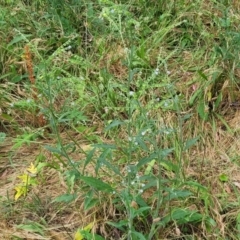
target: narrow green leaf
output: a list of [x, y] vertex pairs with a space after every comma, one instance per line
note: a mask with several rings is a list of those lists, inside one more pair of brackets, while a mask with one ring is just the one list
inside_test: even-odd
[[32, 35], [30, 34], [26, 35], [20, 34], [22, 35], [19, 35], [13, 38], [9, 44], [8, 43], [8, 47], [9, 47], [15, 44], [16, 43], [20, 42], [24, 40], [28, 40], [26, 39]]
[[195, 181], [188, 181], [184, 182], [184, 185], [188, 186], [195, 187], [198, 189], [196, 190], [201, 190], [207, 192], [207, 188], [199, 183]]
[[107, 221], [109, 222], [106, 222], [107, 224], [117, 228], [124, 232], [125, 232], [125, 227], [127, 226], [128, 222], [127, 220], [122, 220], [117, 223]]
[[194, 103], [196, 98], [199, 98], [197, 97], [201, 96], [202, 92], [202, 89], [200, 88], [196, 90], [190, 98], [189, 101], [189, 105], [192, 106], [193, 106]]
[[10, 116], [10, 115], [3, 113], [0, 115], [0, 119], [2, 119], [6, 121], [10, 121], [8, 122], [13, 121], [13, 117]]
[[36, 133], [27, 133], [27, 132], [23, 134], [14, 139], [15, 144], [13, 145], [13, 149], [19, 148], [20, 147], [24, 144], [26, 144], [30, 145], [30, 143], [34, 141], [39, 135]]
[[92, 187], [100, 191], [108, 192], [112, 192], [113, 190], [113, 188], [108, 184], [104, 182], [99, 179], [97, 179], [93, 177], [91, 177], [81, 176], [80, 179], [82, 179], [85, 183], [91, 187]]
[[110, 169], [116, 174], [118, 175], [122, 175], [118, 167], [114, 166], [114, 165], [107, 161], [105, 160], [107, 159], [101, 159], [101, 164], [103, 164]]
[[5, 138], [6, 138], [6, 134], [2, 132], [0, 132], [0, 143], [4, 142]]
[[88, 191], [85, 197], [84, 202], [84, 210], [86, 211], [93, 207], [94, 206], [98, 203], [99, 203], [99, 200], [95, 198], [94, 197], [94, 190], [89, 190], [91, 191]]
[[135, 235], [136, 236], [138, 240], [146, 240], [146, 239], [142, 233], [133, 231], [132, 234], [133, 235]]
[[81, 234], [84, 238], [84, 240], [86, 239], [87, 240], [106, 240], [104, 238], [96, 234], [88, 232], [88, 231], [81, 230], [81, 232], [80, 230]]
[[203, 219], [203, 215], [195, 211], [193, 211], [186, 209], [173, 209], [171, 216], [172, 220], [176, 221], [179, 224], [183, 224], [193, 222], [198, 222], [202, 220]]
[[116, 149], [117, 148], [116, 145], [112, 144], [106, 144], [102, 143], [104, 144], [94, 144], [93, 147], [105, 149]]
[[139, 168], [144, 165], [150, 162], [158, 157], [158, 155], [155, 151], [154, 153], [152, 153], [148, 156], [141, 159], [139, 161], [137, 165], [137, 168]]
[[87, 153], [86, 159], [84, 163], [83, 170], [83, 175], [86, 167], [92, 160], [96, 150], [96, 148], [94, 148], [88, 152]]
[[196, 72], [205, 80], [208, 81], [208, 79], [206, 75], [201, 71], [200, 70]]
[[165, 169], [169, 171], [177, 172], [178, 170], [178, 166], [175, 164], [169, 161], [165, 160], [161, 160], [160, 165]]
[[162, 161], [161, 157], [162, 158], [163, 158], [170, 154], [174, 149], [175, 148], [171, 148], [167, 149], [164, 149], [158, 152], [151, 153], [150, 155], [141, 159], [140, 160], [138, 164], [137, 163], [137, 168], [139, 168], [146, 164], [147, 164], [153, 160], [160, 161]]
[[213, 105], [213, 111], [217, 110], [217, 109], [222, 101], [223, 97], [223, 95], [221, 91], [218, 95], [216, 100]]
[[220, 115], [216, 113], [215, 114], [219, 120], [223, 123], [229, 133], [233, 134], [233, 131], [228, 124], [224, 118]]
[[134, 211], [134, 216], [139, 216], [144, 212], [152, 208], [148, 206], [144, 207], [142, 207]]
[[77, 198], [77, 195], [75, 194], [64, 194], [62, 195], [61, 195], [57, 197], [52, 201], [55, 202], [62, 202], [69, 203], [73, 201]]
[[151, 160], [147, 165], [147, 167], [144, 173], [144, 175], [149, 175], [152, 171], [152, 169], [156, 161], [155, 159]]
[[110, 129], [124, 124], [124, 122], [119, 120], [113, 120], [105, 129], [105, 131], [109, 131]]
[[18, 229], [27, 230], [27, 231], [37, 233], [43, 236], [44, 236], [44, 226], [42, 226], [42, 225], [38, 223], [32, 222], [33, 223], [25, 224], [21, 224], [17, 226]]
[[204, 99], [201, 99], [199, 103], [197, 109], [199, 115], [205, 122], [208, 118], [209, 112], [208, 108], [205, 103]]
[[193, 138], [186, 141], [184, 145], [184, 149], [185, 151], [192, 147], [192, 146], [196, 144], [199, 139], [199, 137], [195, 137], [197, 138]]
[[99, 203], [99, 200], [97, 199], [92, 198], [94, 199], [88, 199], [86, 198], [84, 202], [84, 210], [86, 211], [90, 209]]
[[239, 212], [236, 218], [236, 224], [237, 234], [237, 238], [239, 238], [240, 240], [240, 214]]
[[178, 190], [174, 189], [174, 190], [169, 189], [169, 193], [165, 198], [164, 197], [165, 201], [170, 201], [174, 199], [184, 199], [192, 195], [193, 195], [193, 193], [187, 190]]
[[147, 151], [145, 152], [149, 152], [149, 149], [145, 142], [141, 137], [137, 137], [136, 140], [136, 141], [142, 150]]
[[0, 80], [8, 77], [12, 75], [12, 73], [8, 73], [0, 76]]
[[49, 146], [50, 145], [46, 145], [43, 147], [52, 153], [55, 153], [65, 157], [65, 153], [61, 150], [55, 147]]

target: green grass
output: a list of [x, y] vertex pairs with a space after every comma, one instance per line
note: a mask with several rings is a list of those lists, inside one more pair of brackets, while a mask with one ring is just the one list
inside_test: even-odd
[[240, 51], [239, 16], [240, 4], [236, 1], [114, 1], [49, 1], [45, 0], [25, 1], [0, 1], [0, 82], [0, 212], [1, 239], [133, 239], [240, 239], [239, 187], [239, 103]]

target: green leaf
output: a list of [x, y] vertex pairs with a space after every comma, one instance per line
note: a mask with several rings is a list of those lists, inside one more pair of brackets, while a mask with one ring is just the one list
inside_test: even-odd
[[27, 39], [27, 37], [33, 36], [30, 34], [26, 35], [20, 34], [22, 35], [19, 35], [13, 38], [9, 44], [8, 43], [8, 47], [9, 47], [15, 44], [16, 43], [20, 42], [24, 40], [25, 42]]
[[209, 112], [208, 108], [205, 103], [204, 99], [200, 100], [200, 101], [197, 108], [198, 113], [201, 118], [206, 121], [208, 118]]
[[90, 209], [99, 203], [99, 200], [95, 198], [89, 199], [85, 198], [84, 205], [84, 210], [86, 211]]
[[1, 80], [8, 77], [12, 75], [12, 73], [6, 73], [8, 74], [4, 74], [0, 76], [0, 80]]
[[186, 209], [182, 209], [176, 208], [171, 211], [171, 214], [170, 214], [162, 219], [161, 223], [163, 226], [168, 223], [172, 221], [175, 221], [176, 223], [182, 225], [180, 224], [193, 223], [197, 223], [203, 220], [203, 215], [199, 213], [196, 211], [194, 211]]
[[[208, 216], [205, 216], [207, 217], [203, 217], [205, 218], [203, 219], [206, 225], [206, 228], [208, 232], [211, 232], [213, 228], [215, 228], [217, 225], [215, 221], [215, 220]], [[239, 236], [240, 238], [240, 235]]]
[[26, 132], [16, 138], [14, 140], [15, 144], [13, 145], [13, 149], [19, 148], [20, 147], [24, 144], [26, 144], [30, 145], [31, 141], [32, 142], [39, 136], [38, 133], [28, 133]]
[[193, 195], [193, 193], [187, 190], [177, 190], [175, 189], [171, 190], [173, 189], [168, 189], [169, 193], [164, 199], [166, 201], [170, 201], [174, 199], [180, 199], [178, 198], [184, 199], [192, 195]]
[[46, 145], [43, 147], [52, 153], [55, 153], [65, 157], [65, 154], [62, 150], [55, 147], [49, 146], [50, 145]]
[[139, 216], [144, 212], [152, 208], [148, 206], [145, 207], [142, 207], [136, 210], [134, 210], [133, 216]]
[[83, 174], [84, 172], [84, 171], [87, 165], [91, 162], [96, 151], [96, 148], [95, 147], [88, 152], [87, 153], [86, 159], [84, 163], [83, 170]]
[[236, 224], [237, 234], [237, 238], [239, 238], [240, 240], [240, 214], [239, 212], [236, 218]]
[[106, 144], [102, 143], [104, 144], [100, 143], [102, 144], [94, 144], [93, 147], [105, 149], [117, 149], [116, 145], [112, 144]]
[[112, 157], [112, 150], [111, 148], [107, 148], [103, 150], [103, 151], [98, 158], [97, 161], [97, 162], [95, 169], [97, 174], [99, 170], [99, 169], [104, 166], [108, 167], [110, 170], [114, 171], [115, 174], [120, 175], [121, 175], [121, 173], [118, 167], [114, 166], [113, 163], [110, 162], [105, 159], [110, 159], [111, 161]]
[[188, 181], [184, 183], [184, 185], [194, 187], [198, 188], [197, 189], [197, 190], [201, 190], [205, 192], [208, 192], [207, 188], [199, 183], [195, 181]]
[[222, 174], [219, 176], [219, 180], [222, 182], [226, 182], [230, 179], [229, 178], [226, 174]]
[[193, 138], [186, 141], [184, 145], [184, 149], [185, 151], [192, 147], [192, 146], [196, 144], [199, 139], [199, 137], [195, 137], [197, 138]]
[[221, 91], [218, 95], [216, 100], [213, 105], [213, 111], [217, 110], [217, 109], [222, 101], [223, 97], [223, 95]]
[[146, 164], [147, 164], [156, 159], [158, 155], [155, 151], [154, 153], [152, 153], [148, 156], [141, 159], [139, 161], [137, 165], [137, 168], [139, 168]]
[[88, 192], [85, 197], [84, 202], [84, 210], [86, 211], [88, 210], [94, 206], [98, 203], [99, 203], [99, 200], [93, 197], [94, 193], [94, 191], [92, 190]]
[[122, 231], [125, 232], [126, 229], [124, 228], [128, 225], [128, 221], [126, 220], [121, 220], [117, 223], [107, 221], [109, 222], [106, 222], [106, 223], [112, 226], [117, 228]]
[[92, 222], [89, 224], [81, 230], [82, 229], [78, 229], [74, 237], [74, 240], [81, 240], [85, 239], [90, 240], [92, 239], [92, 233], [89, 239], [88, 234], [90, 232], [94, 225], [94, 222]]
[[38, 233], [43, 236], [44, 236], [44, 226], [41, 225], [41, 224], [34, 222], [27, 224], [21, 224], [16, 227], [23, 230], [26, 230], [30, 232]]
[[137, 168], [139, 168], [144, 165], [152, 161], [153, 160], [160, 161], [161, 163], [162, 159], [163, 158], [164, 158], [170, 154], [174, 149], [175, 148], [167, 148], [169, 149], [163, 149], [158, 151], [160, 152], [155, 152], [146, 157], [142, 158], [137, 165]]
[[74, 187], [76, 180], [80, 180], [81, 175], [77, 169], [72, 169], [70, 170], [65, 172], [66, 179], [68, 186], [72, 189]]
[[109, 131], [110, 129], [124, 124], [124, 122], [119, 120], [115, 120], [111, 121], [111, 122], [105, 129], [105, 131]]
[[143, 207], [147, 207], [148, 205], [145, 201], [141, 195], [137, 195], [139, 196], [136, 196], [136, 201], [139, 206]]
[[136, 141], [141, 149], [147, 152], [149, 152], [149, 149], [142, 137], [136, 137]]
[[228, 124], [224, 118], [220, 115], [216, 113], [215, 114], [224, 125], [229, 133], [233, 134], [233, 131]]
[[168, 156], [169, 154], [173, 152], [174, 148], [168, 148], [166, 149], [162, 149], [158, 154], [158, 159], [158, 160], [162, 160], [163, 159], [159, 159], [160, 158], [164, 158]]
[[156, 161], [155, 159], [151, 160], [147, 165], [147, 167], [144, 173], [144, 175], [149, 175], [152, 171], [152, 169]]
[[5, 121], [9, 121], [7, 122], [13, 121], [13, 117], [12, 117], [9, 115], [5, 113], [3, 113], [0, 115], [0, 119], [1, 119]]
[[178, 171], [178, 166], [173, 163], [169, 161], [163, 160], [161, 160], [160, 165], [166, 169], [166, 170], [176, 172]]
[[57, 197], [52, 201], [54, 202], [62, 202], [69, 203], [73, 201], [77, 198], [77, 194], [65, 194], [61, 195]]
[[174, 209], [171, 214], [171, 216], [172, 220], [177, 221], [178, 224], [183, 224], [191, 222], [200, 222], [203, 218], [202, 214], [199, 213], [195, 211], [193, 211], [186, 209]]
[[[132, 235], [135, 235], [136, 236], [138, 240], [146, 240], [146, 239], [143, 234], [139, 232], [134, 231], [133, 230]], [[134, 237], [133, 239], [135, 239]]]
[[71, 110], [69, 111], [64, 113], [58, 117], [58, 121], [59, 123], [63, 123], [71, 121], [73, 121], [77, 122], [84, 121], [88, 120], [86, 116], [84, 116], [82, 112], [75, 110]]
[[80, 239], [89, 240], [94, 240], [92, 239], [97, 240], [105, 240], [104, 238], [96, 234], [88, 232], [89, 231], [82, 230], [80, 231], [83, 238], [75, 238], [75, 240], [82, 240]]
[[114, 166], [114, 165], [107, 161], [106, 162], [106, 158], [105, 160], [104, 158], [100, 160], [100, 163], [103, 164], [110, 169], [116, 174], [121, 176], [121, 173], [119, 169], [117, 168], [119, 167]]
[[39, 162], [36, 167], [38, 172], [40, 172], [42, 169], [43, 168], [46, 166], [51, 166], [46, 162]]
[[5, 138], [6, 138], [6, 134], [2, 132], [0, 132], [0, 143], [4, 142]]
[[201, 71], [200, 70], [196, 72], [205, 80], [208, 81], [208, 79], [206, 75]]
[[85, 182], [85, 183], [91, 187], [92, 187], [100, 191], [108, 192], [112, 192], [113, 190], [113, 188], [108, 184], [104, 182], [99, 179], [97, 179], [93, 177], [90, 177], [82, 176], [79, 178]]
[[194, 100], [199, 97], [199, 95], [200, 97], [202, 93], [202, 89], [200, 87], [199, 90], [198, 88], [190, 98], [189, 101], [189, 105], [192, 106], [194, 105], [192, 104], [196, 101]]

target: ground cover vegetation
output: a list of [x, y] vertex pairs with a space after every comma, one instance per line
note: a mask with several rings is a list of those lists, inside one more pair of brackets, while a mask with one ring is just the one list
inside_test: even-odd
[[240, 239], [240, 187], [239, 160], [240, 96], [239, 92], [240, 70], [240, 1], [234, 0], [154, 1], [132, 0], [128, 1], [98, 0], [94, 1], [66, 0], [0, 0], [0, 205], [0, 239], [115, 239], [143, 239]]

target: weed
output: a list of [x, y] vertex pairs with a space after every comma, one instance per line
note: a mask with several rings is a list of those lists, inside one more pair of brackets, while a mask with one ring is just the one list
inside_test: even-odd
[[0, 93], [0, 183], [1, 187], [0, 196], [1, 222], [6, 223], [0, 236], [4, 239], [16, 238], [21, 239], [32, 238], [91, 239], [235, 239], [239, 239], [239, 162], [238, 151], [240, 147], [238, 139], [239, 119], [238, 109], [239, 97], [239, 40], [238, 25], [240, 4], [236, 1], [134, 1], [45, 1], [0, 1], [0, 24], [1, 28], [0, 61], [1, 82]]

